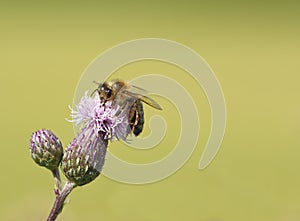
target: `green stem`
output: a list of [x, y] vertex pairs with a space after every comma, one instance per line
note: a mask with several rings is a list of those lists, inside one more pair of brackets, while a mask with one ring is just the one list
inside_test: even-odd
[[53, 175], [54, 179], [54, 192], [57, 197], [60, 193], [62, 189], [61, 183], [60, 174], [58, 169], [53, 170], [51, 171]]

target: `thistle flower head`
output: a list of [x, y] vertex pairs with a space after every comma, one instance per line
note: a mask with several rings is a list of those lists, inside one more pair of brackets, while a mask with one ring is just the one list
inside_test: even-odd
[[127, 136], [130, 132], [128, 118], [128, 112], [122, 111], [120, 106], [116, 105], [112, 105], [112, 102], [110, 101], [103, 103], [100, 102], [99, 96], [89, 97], [86, 92], [84, 96], [81, 99], [78, 105], [75, 105], [75, 109], [71, 108], [71, 112], [72, 120], [69, 121], [76, 123], [74, 125], [81, 125], [81, 127], [92, 127], [96, 132], [104, 134], [104, 139], [109, 139], [112, 141], [115, 137], [118, 141], [119, 139], [126, 140]]
[[61, 167], [64, 174], [68, 180], [73, 182], [79, 186], [84, 185], [94, 180], [100, 173], [104, 164], [106, 152], [108, 141], [103, 138], [104, 134], [98, 133], [92, 125], [88, 125], [87, 127], [83, 128], [80, 132], [67, 147], [63, 156]]
[[104, 164], [108, 140], [120, 139], [125, 140], [130, 132], [130, 129], [128, 119], [128, 111], [122, 111], [120, 106], [116, 105], [113, 105], [111, 101], [103, 103], [100, 102], [99, 96], [89, 97], [86, 92], [74, 109], [71, 108], [71, 112], [72, 120], [69, 121], [76, 123], [74, 124], [81, 127], [81, 131], [76, 136], [66, 149], [62, 161], [61, 167], [63, 172], [69, 181], [71, 181], [80, 186], [88, 183], [94, 180], [100, 173]]
[[57, 136], [55, 136], [50, 130], [46, 130], [44, 129], [33, 133], [30, 140], [30, 150], [32, 158], [38, 165], [45, 167], [51, 170], [53, 170], [57, 169], [62, 158], [63, 152], [62, 144], [61, 143]]

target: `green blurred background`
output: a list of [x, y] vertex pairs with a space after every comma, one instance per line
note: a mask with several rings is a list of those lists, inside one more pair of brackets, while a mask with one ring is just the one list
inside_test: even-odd
[[[29, 139], [32, 132], [42, 128], [52, 129], [61, 139], [66, 147], [74, 135], [72, 124], [65, 120], [69, 115], [68, 105], [72, 103], [74, 91], [84, 69], [97, 55], [115, 45], [132, 39], [152, 37], [174, 40], [195, 50], [210, 64], [219, 80], [225, 95], [227, 107], [227, 127], [221, 150], [211, 165], [203, 171], [197, 169], [199, 160], [210, 131], [210, 115], [208, 103], [201, 89], [181, 70], [174, 66], [157, 62], [137, 62], [121, 69], [113, 75], [128, 80], [141, 74], [149, 73], [172, 74], [192, 93], [201, 118], [201, 132], [197, 147], [191, 158], [177, 173], [157, 183], [145, 185], [131, 185], [115, 182], [103, 176], [87, 186], [75, 189], [70, 196], [70, 202], [57, 220], [154, 221], [160, 220], [247, 221], [300, 221], [300, 139], [300, 104], [299, 99], [300, 61], [300, 4], [296, 1], [254, 1], [250, 2], [236, 1], [189, 1], [185, 2], [135, 1], [128, 2], [92, 1], [54, 1], [50, 2], [36, 1], [12, 1], [0, 4], [0, 72], [1, 124], [0, 128], [2, 144], [1, 157], [0, 220], [45, 220], [54, 200], [53, 183], [50, 173], [34, 164], [29, 155]], [[162, 113], [173, 126], [168, 129], [165, 143], [154, 150], [141, 152], [127, 149], [116, 143], [110, 144], [110, 150], [122, 157], [138, 162], [146, 162], [159, 159], [171, 151], [179, 132], [178, 113], [169, 114], [174, 107], [166, 101], [160, 100], [168, 114]], [[147, 119], [155, 112], [146, 108]], [[144, 136], [150, 131], [146, 128]]]

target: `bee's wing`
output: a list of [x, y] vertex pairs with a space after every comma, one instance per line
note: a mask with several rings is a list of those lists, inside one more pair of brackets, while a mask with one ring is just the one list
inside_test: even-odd
[[131, 90], [133, 92], [137, 91], [135, 92], [137, 93], [147, 93], [148, 91], [143, 88], [139, 87], [135, 85], [130, 85], [131, 89], [135, 89], [135, 91]]
[[133, 97], [128, 95], [126, 92], [126, 90], [120, 90], [115, 97], [113, 102], [113, 106], [117, 106], [119, 111], [124, 111], [129, 113], [130, 110], [132, 106], [138, 98]]
[[154, 108], [159, 109], [157, 110], [162, 110], [161, 106], [153, 99], [147, 96], [139, 94], [139, 93], [132, 92], [128, 90], [124, 90], [123, 93], [132, 98], [134, 98], [134, 100], [138, 99]]

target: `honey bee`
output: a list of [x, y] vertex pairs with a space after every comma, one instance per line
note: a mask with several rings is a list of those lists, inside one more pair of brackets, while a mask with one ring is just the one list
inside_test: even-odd
[[155, 101], [151, 98], [138, 93], [131, 91], [132, 87], [139, 90], [144, 90], [142, 89], [131, 85], [124, 81], [116, 79], [111, 81], [106, 82], [99, 84], [96, 90], [98, 92], [100, 99], [100, 103], [104, 103], [108, 101], [112, 101], [112, 104], [123, 108], [123, 110], [129, 110], [128, 119], [130, 128], [132, 133], [137, 136], [142, 132], [144, 124], [144, 117], [143, 102], [154, 108], [160, 110], [162, 110], [161, 106]]

